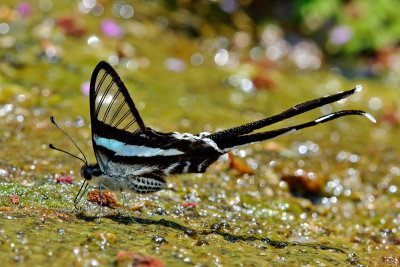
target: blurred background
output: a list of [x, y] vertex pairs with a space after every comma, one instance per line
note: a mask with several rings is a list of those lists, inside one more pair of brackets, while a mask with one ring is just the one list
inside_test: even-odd
[[[85, 266], [116, 263], [117, 252], [141, 245], [141, 254], [156, 255], [167, 264], [241, 264], [244, 250], [249, 263], [259, 266], [268, 262], [272, 264], [352, 264], [356, 265], [397, 264], [400, 226], [400, 126], [400, 0], [308, 0], [286, 1], [248, 0], [144, 0], [140, 1], [76, 0], [49, 0], [27, 1], [8, 0], [0, 3], [0, 182], [1, 220], [14, 220], [19, 223], [0, 225], [0, 243], [9, 262], [56, 263], [59, 259], [72, 260]], [[234, 151], [230, 158], [224, 156], [203, 175], [187, 175], [170, 179], [168, 190], [147, 196], [130, 195], [130, 202], [141, 206], [134, 213], [141, 218], [164, 219], [191, 226], [197, 234], [214, 225], [218, 231], [259, 238], [264, 242], [245, 244], [218, 234], [190, 235], [179, 230], [158, 226], [125, 225], [116, 219], [106, 219], [93, 230], [91, 220], [78, 219], [72, 211], [72, 201], [81, 183], [79, 163], [72, 157], [47, 149], [50, 142], [77, 155], [76, 149], [49, 121], [50, 114], [70, 133], [91, 161], [95, 160], [92, 151], [88, 94], [90, 77], [95, 65], [103, 59], [115, 68], [125, 83], [145, 123], [158, 131], [212, 132], [257, 120], [276, 114], [301, 102], [363, 85], [364, 90], [345, 101], [329, 105], [279, 124], [275, 128], [302, 123], [341, 109], [361, 109], [377, 117], [377, 125], [361, 117], [347, 117], [288, 136]], [[36, 233], [40, 238], [18, 233], [38, 220], [46, 220], [46, 227]], [[114, 235], [117, 241], [105, 248], [98, 234], [100, 230]], [[265, 241], [266, 237], [291, 244], [281, 251]], [[68, 240], [69, 246], [44, 246], [40, 240]], [[152, 239], [155, 234], [163, 236], [171, 244], [166, 247]], [[95, 215], [98, 205], [86, 204], [86, 213]], [[303, 252], [291, 242], [305, 243]], [[325, 244], [340, 250], [318, 249]], [[116, 214], [116, 210], [106, 209], [106, 214]], [[230, 225], [222, 230], [221, 221]], [[19, 244], [17, 252], [11, 244]]]

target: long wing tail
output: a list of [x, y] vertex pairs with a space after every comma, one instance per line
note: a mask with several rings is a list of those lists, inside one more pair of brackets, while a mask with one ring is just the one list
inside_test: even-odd
[[282, 136], [290, 134], [302, 129], [314, 126], [318, 124], [327, 122], [336, 119], [340, 117], [351, 115], [360, 115], [366, 117], [373, 122], [375, 122], [374, 117], [368, 113], [358, 110], [343, 110], [338, 112], [337, 112], [326, 115], [309, 122], [297, 125], [269, 131], [264, 132], [245, 135], [238, 136], [234, 136], [216, 141], [219, 148], [225, 152], [235, 148], [254, 143], [270, 139], [278, 136]]
[[279, 114], [251, 123], [218, 132], [210, 135], [209, 138], [216, 142], [216, 143], [220, 149], [226, 152], [236, 147], [266, 140], [282, 135], [286, 135], [301, 129], [309, 127], [335, 119], [343, 116], [354, 115], [363, 115], [375, 123], [375, 119], [368, 113], [358, 110], [345, 110], [333, 113], [320, 117], [315, 120], [306, 123], [274, 130], [259, 133], [251, 134], [253, 131], [298, 115], [310, 110], [323, 106], [348, 97], [353, 94], [361, 91], [362, 89], [361, 85], [357, 85], [356, 87], [350, 90], [308, 101], [297, 105]]

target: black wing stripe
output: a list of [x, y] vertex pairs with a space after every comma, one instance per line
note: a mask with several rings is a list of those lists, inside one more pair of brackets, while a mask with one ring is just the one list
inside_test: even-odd
[[118, 127], [126, 118], [126, 117], [130, 115], [130, 113], [128, 110], [120, 119], [115, 125], [111, 125], [113, 126], [117, 128], [118, 128]]
[[103, 117], [103, 120], [101, 121], [105, 122], [107, 117], [108, 117], [109, 111], [110, 113], [111, 108], [113, 105], [116, 99], [120, 93], [120, 91], [117, 91], [116, 95], [115, 93], [114, 95], [112, 99], [112, 100], [108, 106], [106, 111]]
[[99, 91], [107, 75], [107, 73], [105, 72], [102, 77], [100, 81], [95, 90], [95, 97], [97, 97]]
[[117, 109], [114, 114], [109, 124], [112, 125], [113, 125], [114, 120], [118, 117], [117, 116], [123, 107], [126, 103], [127, 102], [123, 102]]
[[[107, 95], [114, 83], [114, 81], [112, 81], [107, 87], [105, 91], [100, 100], [96, 110], [96, 117], [97, 117], [105, 99], [106, 99]], [[110, 108], [110, 105], [109, 106]]]
[[133, 119], [132, 121], [123, 128], [123, 130], [126, 130], [136, 122], [136, 119]]

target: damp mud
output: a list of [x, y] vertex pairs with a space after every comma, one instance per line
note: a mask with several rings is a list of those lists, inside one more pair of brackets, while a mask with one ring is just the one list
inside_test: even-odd
[[[77, 6], [45, 1], [39, 6], [34, 5], [31, 15], [14, 20], [12, 16], [18, 1], [0, 7], [11, 12], [7, 20], [11, 30], [0, 38], [0, 187], [0, 254], [3, 266], [57, 266], [64, 264], [79, 266], [129, 266], [131, 253], [152, 258], [147, 266], [305, 266], [392, 266], [399, 264], [400, 228], [400, 110], [398, 87], [379, 78], [347, 79], [327, 67], [312, 71], [280, 66], [265, 68], [266, 63], [239, 55], [235, 65], [222, 67], [214, 62], [224, 56], [208, 42], [199, 43], [191, 37], [165, 28], [162, 22], [166, 11], [154, 2], [135, 6], [134, 20], [115, 19], [119, 24], [101, 29], [104, 18], [113, 18], [111, 2], [103, 1], [104, 13], [100, 16], [82, 13]], [[363, 85], [363, 91], [347, 99], [295, 117], [267, 128], [274, 129], [306, 122], [334, 111], [349, 109], [359, 109], [371, 113], [377, 120], [376, 124], [362, 117], [346, 117], [271, 140], [234, 150], [231, 156], [224, 155], [203, 174], [191, 174], [169, 177], [167, 189], [153, 194], [142, 195], [126, 192], [129, 206], [133, 211], [129, 216], [123, 208], [120, 194], [115, 191], [116, 204], [103, 207], [100, 215], [99, 205], [84, 197], [75, 209], [73, 201], [83, 181], [80, 175], [81, 162], [67, 155], [47, 148], [50, 143], [78, 156], [80, 151], [49, 121], [50, 114], [70, 134], [91, 162], [95, 162], [92, 148], [87, 83], [95, 66], [100, 60], [112, 61], [128, 89], [146, 125], [160, 131], [211, 132], [236, 126], [274, 115], [304, 101]], [[38, 8], [47, 9], [46, 3], [53, 3], [52, 8], [40, 13]], [[124, 37], [118, 36], [117, 26], [124, 31]], [[256, 73], [259, 79], [246, 79]], [[257, 83], [263, 83], [264, 89], [256, 88]]]

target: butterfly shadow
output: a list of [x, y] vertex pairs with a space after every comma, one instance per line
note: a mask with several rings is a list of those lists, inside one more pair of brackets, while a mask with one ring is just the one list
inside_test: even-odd
[[[248, 236], [242, 235], [235, 235], [225, 232], [217, 230], [211, 230], [209, 231], [205, 230], [198, 232], [191, 228], [180, 224], [176, 222], [164, 219], [157, 220], [140, 218], [132, 216], [132, 217], [127, 216], [115, 215], [107, 215], [102, 218], [107, 218], [119, 223], [126, 224], [157, 225], [181, 231], [185, 234], [189, 236], [193, 236], [197, 235], [202, 236], [206, 236], [210, 234], [214, 234], [222, 236], [226, 240], [231, 243], [239, 241], [248, 241], [252, 242], [256, 241], [260, 241], [269, 246], [280, 249], [285, 248], [289, 246], [298, 246], [311, 248], [319, 250], [323, 250], [337, 253], [346, 254], [346, 253], [343, 249], [327, 246], [320, 244], [302, 243], [297, 241], [291, 242], [282, 241], [276, 240], [272, 240], [266, 237], [260, 237], [249, 235]], [[82, 214], [78, 214], [76, 218], [88, 221], [94, 221], [99, 218], [96, 216], [90, 216]]]
[[[129, 224], [153, 225], [159, 225], [170, 228], [182, 231], [187, 231], [192, 229], [175, 222], [163, 219], [158, 220], [148, 219], [141, 218], [132, 216], [131, 217], [118, 214], [119, 215], [106, 215], [101, 218], [105, 218], [110, 219], [116, 222], [128, 225]], [[83, 220], [92, 222], [99, 219], [99, 217], [97, 216], [91, 216], [83, 214], [77, 214], [77, 218]]]

